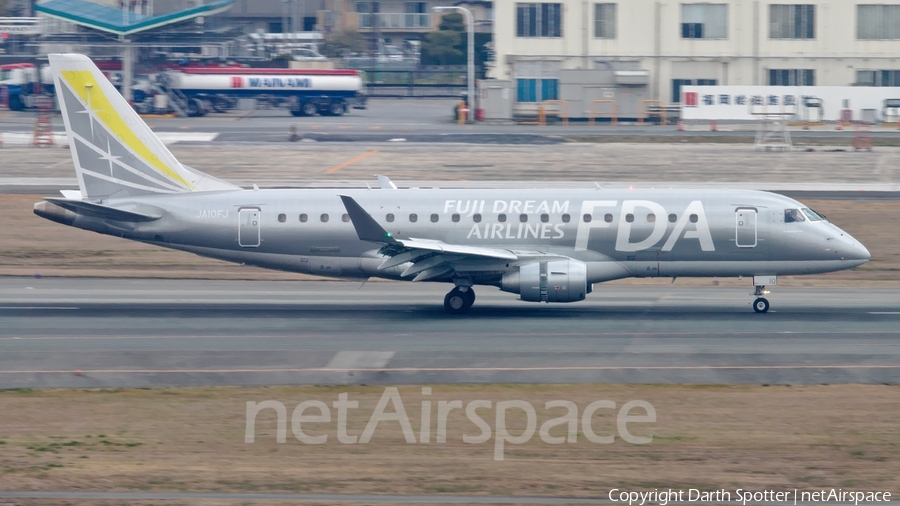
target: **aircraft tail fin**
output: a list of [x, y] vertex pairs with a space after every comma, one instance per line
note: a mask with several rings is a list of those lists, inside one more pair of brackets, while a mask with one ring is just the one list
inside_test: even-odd
[[49, 58], [59, 105], [63, 116], [82, 197], [86, 199], [116, 198], [143, 195], [237, 189], [238, 187], [181, 165], [88, 57], [78, 54], [50, 54]]

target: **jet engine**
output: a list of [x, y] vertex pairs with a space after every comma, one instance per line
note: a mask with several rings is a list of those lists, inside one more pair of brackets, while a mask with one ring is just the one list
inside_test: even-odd
[[537, 302], [572, 302], [584, 300], [587, 293], [590, 293], [590, 286], [587, 282], [587, 265], [583, 262], [572, 259], [537, 262], [522, 265], [516, 270], [504, 274], [501, 281], [501, 290], [508, 292], [520, 294], [522, 300]]

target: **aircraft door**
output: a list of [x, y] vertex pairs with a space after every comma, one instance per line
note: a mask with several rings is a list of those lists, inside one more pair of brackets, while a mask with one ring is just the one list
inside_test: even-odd
[[757, 220], [757, 209], [742, 208], [736, 210], [735, 219], [736, 232], [735, 239], [736, 246], [743, 248], [749, 248], [756, 247], [758, 239]]
[[260, 225], [261, 211], [257, 208], [247, 208], [239, 210], [239, 217], [238, 240], [239, 246], [244, 247], [258, 247], [260, 244]]

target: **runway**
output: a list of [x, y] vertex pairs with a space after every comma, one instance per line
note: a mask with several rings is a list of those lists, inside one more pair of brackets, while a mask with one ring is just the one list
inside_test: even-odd
[[469, 383], [500, 382], [726, 383], [753, 384], [900, 383], [900, 294], [895, 290], [774, 288], [768, 315], [752, 313], [750, 288], [598, 285], [586, 302], [567, 305], [528, 304], [490, 287], [480, 287], [474, 309], [464, 317], [445, 315], [441, 305], [446, 288], [442, 285], [372, 282], [265, 282], [170, 280], [1, 278], [0, 291], [0, 388], [65, 387], [134, 387], [208, 385]]

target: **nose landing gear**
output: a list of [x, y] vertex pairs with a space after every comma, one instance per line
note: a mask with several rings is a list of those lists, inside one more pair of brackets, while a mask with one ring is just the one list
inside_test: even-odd
[[475, 293], [472, 287], [461, 286], [457, 286], [446, 295], [444, 301], [444, 307], [447, 312], [451, 314], [461, 314], [468, 310], [473, 304], [475, 300]]
[[770, 293], [771, 291], [765, 290], [765, 286], [761, 285], [756, 285], [753, 295], [757, 297], [753, 303], [753, 308], [756, 313], [766, 313], [769, 309], [770, 305], [768, 300], [762, 296]]

